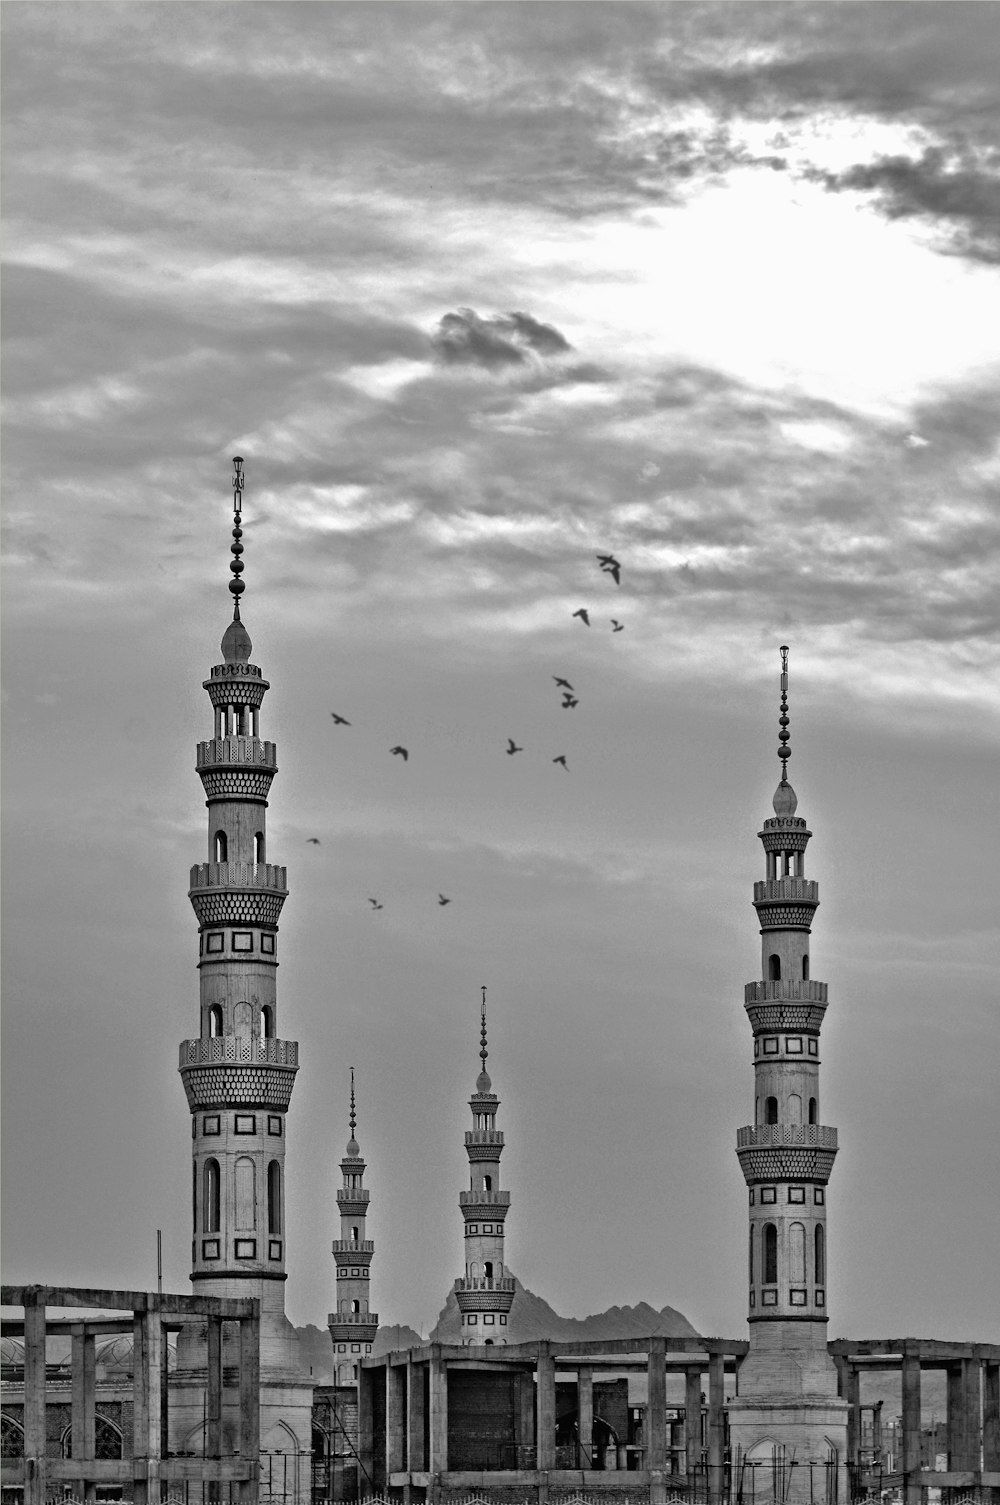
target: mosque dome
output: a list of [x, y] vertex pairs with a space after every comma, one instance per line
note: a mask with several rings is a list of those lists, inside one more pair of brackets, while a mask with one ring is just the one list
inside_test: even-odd
[[229, 625], [222, 640], [221, 649], [225, 663], [248, 663], [252, 650], [252, 642], [248, 633], [241, 620], [237, 616]]
[[491, 1093], [492, 1087], [491, 1079], [484, 1067], [477, 1079], [476, 1086], [476, 1094], [483, 1095]]
[[348, 1141], [345, 1154], [347, 1158], [356, 1159], [360, 1157], [360, 1148], [358, 1143], [352, 1134], [352, 1138]]
[[797, 797], [791, 784], [783, 781], [777, 788], [772, 802], [775, 815], [779, 817], [788, 817], [794, 815], [797, 808]]

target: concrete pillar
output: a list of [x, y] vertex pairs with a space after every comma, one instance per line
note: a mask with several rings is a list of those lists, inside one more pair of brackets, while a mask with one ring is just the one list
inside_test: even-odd
[[692, 1484], [701, 1462], [701, 1371], [697, 1368], [687, 1368], [685, 1372], [685, 1421], [684, 1425], [685, 1467], [688, 1484]]
[[860, 1375], [856, 1366], [849, 1364], [846, 1375], [846, 1386], [842, 1397], [847, 1400], [849, 1408], [847, 1418], [847, 1458], [850, 1465], [856, 1467], [860, 1464], [862, 1430], [861, 1423], [860, 1386]]
[[[96, 1343], [94, 1334], [88, 1331], [84, 1322], [73, 1325], [71, 1358], [72, 1384], [71, 1415], [72, 1456], [74, 1461], [87, 1462], [95, 1457], [95, 1415]], [[84, 1470], [73, 1488], [80, 1500], [93, 1501], [96, 1497], [96, 1482], [86, 1478]]]
[[902, 1362], [902, 1464], [904, 1491], [904, 1505], [921, 1505], [921, 1488], [919, 1478], [921, 1466], [921, 1397], [920, 1363], [918, 1355], [905, 1353]]
[[385, 1383], [378, 1367], [367, 1368], [362, 1364], [358, 1364], [357, 1409], [358, 1494], [360, 1499], [377, 1492], [378, 1482], [374, 1477], [374, 1409], [373, 1394], [376, 1383]]
[[385, 1395], [386, 1469], [387, 1476], [404, 1470], [406, 1466], [406, 1369], [398, 1365], [392, 1365], [387, 1359], [385, 1370]]
[[647, 1364], [647, 1388], [645, 1468], [650, 1471], [650, 1505], [663, 1505], [666, 1495], [665, 1477], [667, 1464], [666, 1441], [666, 1384], [665, 1363], [666, 1341], [663, 1336], [650, 1337]]
[[425, 1365], [413, 1363], [412, 1358], [408, 1358], [406, 1368], [407, 1442], [407, 1470], [411, 1473], [424, 1471], [426, 1464], [424, 1438], [425, 1410]]
[[593, 1469], [594, 1463], [592, 1458], [593, 1436], [593, 1369], [588, 1366], [582, 1366], [578, 1371], [577, 1381], [578, 1443], [578, 1467], [583, 1470]]
[[555, 1369], [550, 1343], [543, 1342], [539, 1344], [536, 1372], [537, 1376], [537, 1389], [536, 1398], [537, 1420], [536, 1430], [537, 1466], [538, 1470], [552, 1470], [555, 1466], [555, 1439], [556, 1419], [555, 1396]]
[[536, 1461], [535, 1457], [536, 1439], [535, 1416], [535, 1388], [533, 1371], [522, 1370], [518, 1372], [517, 1382], [518, 1430], [517, 1436], [518, 1448], [518, 1468], [534, 1469]]
[[[207, 1336], [206, 1418], [205, 1457], [218, 1459], [222, 1456], [222, 1424], [223, 1352], [221, 1319], [209, 1316], [207, 1320]], [[218, 1498], [218, 1490], [212, 1497]]]
[[708, 1484], [710, 1505], [720, 1505], [725, 1496], [724, 1461], [725, 1425], [725, 1387], [724, 1354], [712, 1353], [709, 1358]]
[[[255, 1299], [253, 1316], [239, 1320], [239, 1356], [240, 1368], [239, 1407], [239, 1447], [241, 1456], [252, 1464], [251, 1477], [239, 1485], [238, 1494], [241, 1505], [255, 1505], [259, 1494], [260, 1421], [260, 1302]], [[221, 1398], [222, 1358], [220, 1341], [218, 1367]]]
[[947, 1414], [948, 1466], [951, 1471], [977, 1471], [980, 1467], [980, 1365], [977, 1359], [967, 1358], [949, 1367], [947, 1374]]
[[1000, 1363], [987, 1361], [983, 1364], [982, 1377], [983, 1398], [982, 1419], [983, 1471], [1000, 1473]]
[[24, 1415], [24, 1462], [25, 1470], [24, 1505], [45, 1505], [45, 1332], [46, 1312], [43, 1304], [38, 1304], [35, 1291], [29, 1289], [25, 1294], [24, 1321], [25, 1374]]
[[441, 1346], [436, 1344], [431, 1347], [430, 1372], [430, 1426], [429, 1430], [430, 1442], [429, 1457], [427, 1461], [428, 1469], [434, 1476], [448, 1471], [448, 1460], [447, 1368], [441, 1357]]
[[161, 1394], [161, 1365], [163, 1361], [163, 1336], [157, 1296], [145, 1298], [146, 1307], [135, 1311], [133, 1329], [133, 1458], [136, 1465], [133, 1492], [134, 1505], [147, 1505], [147, 1501], [159, 1499], [159, 1471], [161, 1428], [160, 1408]]

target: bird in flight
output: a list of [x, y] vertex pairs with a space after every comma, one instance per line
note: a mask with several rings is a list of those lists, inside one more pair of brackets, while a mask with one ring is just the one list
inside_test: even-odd
[[451, 902], [450, 898], [447, 897], [440, 893], [438, 895], [438, 901], [439, 905], [445, 905]]
[[507, 755], [512, 755], [523, 750], [523, 746], [517, 746], [512, 738], [508, 738], [508, 745], [506, 749]]
[[568, 772], [568, 767], [566, 757], [565, 755], [560, 755], [552, 759], [553, 763], [561, 764], [564, 770]]
[[307, 844], [321, 844], [319, 838], [307, 838], [306, 840]]
[[602, 572], [610, 573], [614, 579], [616, 584], [620, 584], [620, 571], [621, 567], [620, 562], [615, 559], [613, 555], [597, 555]]
[[556, 676], [552, 676], [557, 686], [566, 690], [572, 692], [573, 688], [569, 681], [567, 679]]
[[381, 910], [384, 906], [374, 898], [369, 897], [368, 901], [373, 910]]
[[612, 624], [613, 632], [619, 632], [624, 630], [624, 625], [615, 619], [610, 619]]
[[391, 755], [401, 755], [405, 761], [408, 760], [408, 750], [401, 745], [396, 745], [390, 749]]
[[331, 716], [336, 725], [350, 726], [352, 724], [343, 717], [336, 713], [331, 711]]
[[587, 609], [582, 608], [572, 613], [572, 617], [579, 617], [585, 625], [590, 626], [589, 615]]
[[575, 698], [567, 693], [564, 696], [561, 708], [574, 708], [579, 704], [578, 698]]

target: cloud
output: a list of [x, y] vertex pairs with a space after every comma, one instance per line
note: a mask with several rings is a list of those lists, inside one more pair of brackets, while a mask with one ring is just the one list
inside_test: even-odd
[[462, 308], [455, 312], [444, 315], [433, 338], [433, 345], [440, 359], [447, 364], [477, 365], [489, 370], [525, 365], [534, 357], [550, 357], [562, 355], [572, 348], [562, 334], [552, 326], [541, 322], [526, 313], [516, 311], [484, 318], [470, 308]]

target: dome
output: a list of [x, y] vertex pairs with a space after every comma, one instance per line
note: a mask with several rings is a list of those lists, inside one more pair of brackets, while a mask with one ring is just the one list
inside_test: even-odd
[[221, 649], [225, 663], [248, 663], [252, 650], [252, 643], [249, 635], [241, 620], [237, 616], [228, 626], [221, 643]]
[[772, 801], [774, 812], [779, 817], [785, 817], [794, 815], [797, 808], [797, 797], [790, 783], [782, 782], [778, 787]]
[[484, 1067], [477, 1079], [476, 1086], [476, 1094], [483, 1095], [491, 1093], [492, 1085], [490, 1076]]
[[345, 1152], [346, 1158], [356, 1159], [360, 1157], [360, 1149], [358, 1143], [352, 1134], [352, 1138], [348, 1141]]

